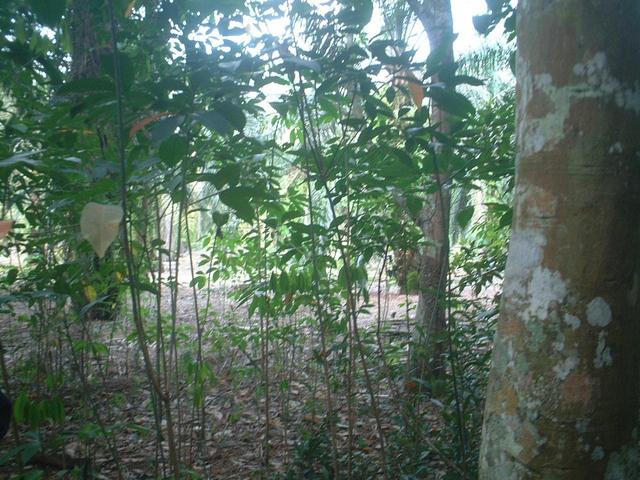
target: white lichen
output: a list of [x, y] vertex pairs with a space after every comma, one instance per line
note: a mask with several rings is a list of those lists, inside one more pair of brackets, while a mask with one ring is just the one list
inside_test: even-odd
[[601, 331], [599, 334], [598, 339], [594, 361], [594, 366], [597, 368], [607, 367], [612, 365], [613, 361], [610, 348], [606, 344], [606, 335], [607, 335], [605, 331]]
[[508, 298], [513, 297], [523, 297], [527, 294], [526, 289], [529, 274], [532, 270], [540, 265], [543, 259], [543, 248], [546, 244], [546, 239], [542, 233], [536, 230], [530, 229], [517, 229], [511, 236], [508, 260], [505, 276], [508, 280], [504, 285], [504, 296]]
[[[620, 109], [640, 113], [640, 83], [636, 82], [632, 85], [626, 85], [612, 75], [608, 67], [606, 55], [602, 52], [596, 52], [588, 62], [574, 65], [573, 74], [580, 79], [565, 86], [555, 86], [550, 73], [532, 74], [529, 65], [521, 58], [518, 64], [521, 95], [519, 110], [527, 116], [526, 121], [519, 122], [518, 140], [521, 147], [521, 154], [527, 155], [550, 149], [563, 139], [565, 134], [565, 124], [570, 115], [572, 105], [584, 99], [599, 99], [612, 102]], [[546, 97], [545, 104], [554, 108], [541, 117], [527, 115], [528, 103], [535, 97]]]
[[640, 453], [637, 444], [635, 440], [628, 445], [623, 446], [618, 452], [614, 452], [609, 455], [606, 471], [604, 476], [604, 480], [618, 480], [637, 479], [640, 472]]
[[622, 153], [623, 151], [623, 147], [621, 143], [619, 142], [615, 142], [617, 143], [612, 144], [609, 149], [608, 152], [610, 154]]
[[565, 336], [561, 333], [560, 332], [552, 344], [552, 348], [557, 352], [561, 352], [564, 350], [565, 346]]
[[605, 300], [600, 297], [596, 297], [587, 305], [586, 314], [588, 323], [592, 326], [601, 328], [606, 326], [612, 321], [612, 314], [611, 309]]
[[578, 357], [574, 355], [568, 357], [563, 361], [555, 366], [553, 370], [556, 374], [559, 380], [563, 380], [567, 378], [567, 377], [577, 366], [579, 362]]
[[549, 310], [553, 304], [561, 303], [567, 294], [567, 287], [559, 272], [553, 271], [543, 267], [537, 267], [532, 273], [530, 282], [528, 286], [529, 303], [524, 313], [525, 320], [537, 319], [541, 320], [547, 318]]
[[568, 324], [574, 331], [578, 329], [580, 326], [581, 322], [579, 318], [573, 315], [566, 313], [564, 315], [564, 322]]
[[603, 459], [605, 456], [604, 449], [600, 446], [596, 446], [593, 450], [591, 455], [591, 459], [594, 461], [598, 461]]

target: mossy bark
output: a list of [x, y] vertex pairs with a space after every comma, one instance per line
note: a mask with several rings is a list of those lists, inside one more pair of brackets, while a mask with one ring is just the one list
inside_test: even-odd
[[640, 30], [640, 4], [634, 0], [521, 0], [518, 8], [517, 119], [518, 150], [514, 225], [504, 283], [503, 303], [495, 341], [486, 405], [480, 463], [481, 480], [537, 479], [640, 479], [638, 467], [639, 308], [640, 274], [640, 52], [637, 34]]

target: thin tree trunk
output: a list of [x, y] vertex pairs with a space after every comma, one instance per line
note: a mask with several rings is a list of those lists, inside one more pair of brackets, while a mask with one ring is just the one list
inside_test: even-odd
[[[98, 14], [101, 5], [96, 6], [95, 1], [89, 0], [74, 0], [71, 9], [71, 23], [72, 57], [70, 72], [72, 80], [78, 80], [97, 77], [100, 72], [101, 65], [100, 60], [100, 54], [108, 51], [108, 47], [99, 44], [97, 34], [101, 20]], [[119, 301], [119, 290], [117, 285], [112, 281], [104, 293], [104, 300], [90, 309], [86, 316], [93, 320], [115, 320], [118, 313]], [[95, 271], [99, 271], [102, 265], [113, 263], [112, 255], [110, 248], [103, 259], [92, 253], [91, 268]], [[107, 128], [98, 127], [96, 131], [100, 144], [101, 154], [104, 158], [108, 145], [106, 132]]]
[[558, 0], [554, 1], [520, 1], [518, 13], [518, 151], [515, 220], [504, 284], [504, 298], [497, 332], [484, 421], [479, 478], [489, 480], [530, 479], [640, 479], [638, 443], [639, 332], [640, 248], [640, 52], [636, 35], [640, 28], [640, 11], [636, 0]]
[[[442, 355], [445, 350], [445, 343], [441, 340], [446, 329], [446, 316], [444, 303], [446, 292], [449, 246], [448, 235], [450, 200], [450, 192], [446, 181], [447, 177], [446, 172], [439, 171], [436, 179], [441, 186], [439, 191], [427, 197], [418, 221], [425, 238], [429, 243], [421, 254], [419, 273], [419, 300], [416, 312], [416, 328], [414, 334], [414, 343], [420, 347], [413, 353], [412, 367], [416, 376], [425, 378], [434, 373], [442, 373]], [[428, 36], [431, 52], [440, 51], [443, 64], [454, 63], [453, 45], [453, 24], [450, 0], [425, 0], [421, 3], [417, 0], [409, 0], [410, 6], [422, 24]], [[432, 122], [439, 124], [439, 131], [449, 132], [448, 115], [435, 104], [431, 113]], [[433, 82], [440, 81], [437, 75], [432, 78]]]

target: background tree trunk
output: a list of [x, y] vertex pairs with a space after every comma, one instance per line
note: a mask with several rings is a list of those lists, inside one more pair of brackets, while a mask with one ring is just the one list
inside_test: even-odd
[[638, 468], [638, 336], [640, 179], [640, 52], [636, 35], [640, 28], [640, 8], [635, 0], [558, 0], [550, 2], [520, 1], [518, 16], [518, 155], [514, 226], [504, 284], [504, 296], [493, 356], [486, 406], [480, 464], [480, 479], [640, 479]]
[[[441, 186], [440, 191], [427, 197], [418, 221], [425, 238], [429, 243], [421, 254], [419, 272], [419, 300], [416, 312], [416, 329], [414, 333], [414, 343], [420, 347], [413, 352], [412, 365], [414, 373], [417, 377], [425, 378], [442, 370], [442, 355], [445, 347], [441, 339], [446, 327], [445, 302], [448, 268], [449, 241], [448, 237], [450, 198], [449, 187], [445, 185], [447, 177], [446, 172], [439, 172], [437, 180]], [[422, 24], [428, 36], [431, 51], [441, 51], [443, 64], [450, 64], [454, 62], [453, 43], [453, 24], [450, 0], [427, 0], [421, 3], [416, 0], [408, 0], [411, 8]], [[433, 123], [438, 123], [441, 132], [449, 132], [449, 124], [446, 112], [433, 105], [431, 116]], [[437, 75], [432, 78], [433, 82], [440, 81]]]
[[71, 30], [72, 34], [72, 49], [71, 76], [73, 80], [97, 77], [100, 70], [100, 53], [96, 36], [96, 23], [91, 10], [93, 2], [89, 0], [74, 0], [72, 6]]
[[[100, 54], [109, 50], [99, 44], [97, 35], [100, 22], [96, 10], [99, 12], [103, 5], [99, 4], [92, 0], [74, 0], [71, 9], [71, 23], [72, 57], [70, 72], [72, 80], [78, 80], [98, 77], [101, 69]], [[113, 281], [104, 292], [100, 292], [104, 300], [96, 305], [87, 312], [88, 319], [97, 320], [115, 320], [119, 306], [119, 288]], [[90, 261], [92, 270], [97, 272], [105, 265], [113, 264], [112, 249], [108, 249], [103, 260], [93, 253]], [[96, 127], [96, 134], [100, 143], [100, 157], [105, 158], [108, 145], [106, 132], [108, 127]]]

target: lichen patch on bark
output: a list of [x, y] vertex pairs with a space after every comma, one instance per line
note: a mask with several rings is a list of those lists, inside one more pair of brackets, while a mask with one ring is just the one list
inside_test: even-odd
[[550, 73], [531, 73], [531, 67], [525, 60], [519, 59], [518, 68], [530, 73], [518, 77], [523, 79], [520, 86], [521, 96], [521, 111], [526, 120], [519, 123], [518, 137], [521, 147], [521, 155], [525, 156], [552, 149], [563, 139], [566, 133], [565, 125], [571, 117], [571, 109], [574, 104], [586, 99], [599, 99], [612, 102], [621, 109], [640, 114], [640, 82], [628, 86], [610, 74], [607, 58], [604, 52], [596, 52], [587, 62], [574, 64], [572, 72], [580, 80], [566, 85], [557, 85]]
[[610, 347], [606, 345], [606, 339], [607, 333], [604, 331], [600, 331], [598, 337], [598, 342], [596, 348], [596, 352], [594, 360], [594, 366], [597, 368], [608, 367], [613, 365], [613, 359], [611, 353]]
[[572, 330], [576, 330], [580, 327], [581, 323], [580, 319], [577, 317], [571, 314], [567, 313], [565, 313], [563, 318], [565, 323], [566, 323], [570, 326]]
[[562, 302], [567, 294], [567, 287], [559, 272], [553, 271], [543, 267], [538, 267], [533, 271], [527, 293], [530, 295], [528, 307], [524, 313], [525, 319], [534, 320], [536, 319], [543, 320], [547, 317], [550, 309], [554, 304], [558, 304]]
[[558, 379], [562, 380], [566, 379], [569, 374], [577, 367], [579, 363], [579, 358], [575, 355], [571, 355], [566, 358], [560, 364], [556, 365], [553, 369]]
[[605, 327], [612, 321], [612, 315], [611, 308], [604, 299], [600, 297], [596, 297], [588, 304], [586, 309], [587, 321], [591, 326], [598, 327]]

